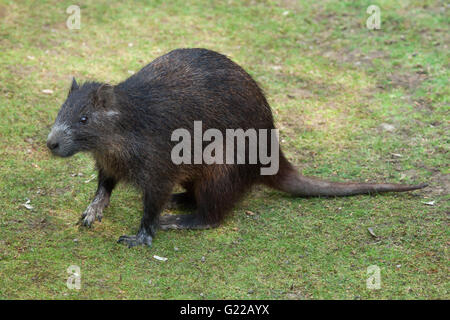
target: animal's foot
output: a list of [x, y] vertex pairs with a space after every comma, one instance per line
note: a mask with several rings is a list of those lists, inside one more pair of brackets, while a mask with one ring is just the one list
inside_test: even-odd
[[160, 217], [159, 225], [160, 229], [164, 230], [175, 229], [206, 229], [218, 227], [219, 223], [207, 223], [203, 221], [195, 214], [182, 214], [178, 215], [170, 214], [166, 214]]
[[145, 232], [139, 231], [137, 235], [134, 235], [130, 236], [124, 235], [120, 237], [119, 238], [117, 242], [122, 243], [128, 246], [129, 248], [140, 245], [145, 245], [149, 247], [151, 247], [152, 243], [152, 236]]
[[101, 220], [103, 216], [103, 210], [100, 208], [91, 204], [87, 208], [82, 215], [80, 221], [81, 225], [88, 227], [89, 227], [93, 224], [95, 220], [101, 221]]

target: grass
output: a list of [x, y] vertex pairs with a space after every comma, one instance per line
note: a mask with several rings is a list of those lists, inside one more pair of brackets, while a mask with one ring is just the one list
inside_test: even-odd
[[[381, 9], [381, 30], [370, 31], [365, 27], [366, 9], [373, 2], [311, 1], [144, 1], [129, 5], [107, 1], [83, 1], [81, 5], [81, 30], [69, 30], [66, 25], [68, 1], [0, 1], [0, 298], [29, 299], [360, 299], [449, 299], [448, 263], [449, 163], [448, 5], [443, 1], [376, 1]], [[159, 232], [151, 248], [128, 249], [114, 242], [120, 235], [136, 232], [142, 212], [140, 196], [133, 188], [122, 185], [116, 190], [102, 222], [87, 230], [74, 225], [92, 197], [96, 187], [95, 180], [86, 183], [95, 172], [92, 159], [83, 153], [64, 160], [51, 158], [45, 147], [46, 136], [67, 93], [71, 77], [117, 83], [158, 56], [178, 47], [206, 47], [226, 54], [246, 69], [265, 89], [281, 132], [282, 146], [289, 158], [307, 174], [339, 180], [391, 181], [400, 183], [429, 182], [430, 188], [410, 193], [330, 199], [294, 199], [272, 190], [257, 187], [239, 206], [222, 227], [213, 230]], [[81, 266], [82, 290], [69, 290], [66, 286], [69, 265]], [[381, 289], [366, 289], [367, 267], [377, 265], [381, 271]], [[23, 205], [28, 199], [34, 209], [28, 211]], [[393, 125], [393, 131], [384, 131], [383, 124]], [[154, 259], [153, 255], [168, 257], [165, 262]], [[368, 233], [370, 226], [378, 238]], [[46, 89], [54, 90], [52, 94], [42, 93]], [[423, 204], [434, 200], [435, 206]]]

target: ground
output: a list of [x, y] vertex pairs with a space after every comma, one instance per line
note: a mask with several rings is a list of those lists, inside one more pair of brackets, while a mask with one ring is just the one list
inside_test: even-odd
[[[449, 163], [449, 54], [448, 4], [444, 1], [375, 1], [381, 11], [381, 30], [368, 30], [366, 25], [368, 1], [196, 1], [144, 1], [128, 5], [124, 2], [81, 1], [81, 30], [69, 30], [66, 25], [68, 1], [0, 1], [0, 227], [0, 298], [27, 299], [172, 299], [176, 298], [199, 299], [449, 299], [448, 263]], [[409, 193], [325, 199], [295, 199], [273, 190], [257, 188], [235, 208], [234, 213], [220, 228], [203, 231], [159, 231], [152, 248], [140, 247], [131, 249], [115, 243], [119, 235], [137, 232], [142, 210], [140, 193], [123, 184], [114, 192], [103, 221], [88, 229], [75, 225], [91, 199], [96, 187], [93, 161], [89, 155], [79, 154], [69, 159], [54, 159], [46, 149], [45, 140], [59, 108], [67, 94], [71, 77], [117, 83], [162, 54], [179, 47], [205, 47], [226, 54], [246, 69], [264, 88], [275, 115], [284, 153], [306, 174], [343, 180], [413, 183], [429, 182], [429, 188]], [[81, 290], [70, 290], [66, 285], [70, 265], [80, 266]], [[373, 265], [380, 269], [380, 290], [367, 289], [367, 268]], [[153, 255], [168, 258], [162, 262]]]

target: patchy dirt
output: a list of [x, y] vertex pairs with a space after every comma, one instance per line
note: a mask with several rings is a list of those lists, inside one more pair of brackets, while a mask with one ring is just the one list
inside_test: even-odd
[[[419, 98], [421, 99], [412, 100], [412, 105], [417, 109], [421, 111], [429, 112], [430, 111], [434, 111], [434, 107], [432, 104], [431, 100], [427, 98]], [[435, 126], [440, 125], [440, 123], [435, 123]]]
[[430, 186], [428, 189], [431, 190], [431, 194], [436, 195], [440, 195], [444, 196], [450, 194], [450, 174], [443, 174], [439, 172], [435, 172], [432, 176], [429, 182]]
[[[415, 90], [422, 85], [423, 82], [428, 79], [428, 71], [423, 65], [416, 65], [413, 70], [407, 71], [404, 70], [394, 71], [385, 76], [378, 74], [379, 79], [377, 85], [373, 88], [366, 90], [371, 92], [366, 96], [371, 96], [374, 92], [389, 89], [385, 87], [390, 86], [396, 88], [402, 88], [407, 92], [409, 102], [419, 110], [430, 111], [434, 109], [429, 99], [420, 99], [414, 100], [412, 97]], [[379, 50], [373, 51], [367, 54], [363, 53], [359, 49], [353, 50], [348, 49], [336, 50], [324, 47], [322, 55], [334, 62], [348, 64], [350, 64], [356, 67], [372, 67], [374, 59], [387, 59], [390, 57], [389, 53]]]
[[7, 10], [5, 6], [1, 5], [0, 6], [0, 18], [2, 18], [6, 17], [7, 13]]
[[338, 63], [346, 63], [354, 65], [355, 67], [362, 66], [373, 66], [372, 60], [377, 59], [382, 59], [389, 58], [389, 54], [383, 51], [379, 50], [373, 51], [367, 54], [363, 53], [360, 49], [352, 50], [348, 49], [340, 50], [333, 50], [328, 48], [324, 50], [323, 56], [332, 60]]
[[420, 178], [420, 174], [419, 174], [417, 169], [412, 169], [404, 171], [401, 165], [397, 164], [395, 169], [403, 174], [401, 176], [408, 177], [414, 181], [427, 183], [430, 185], [421, 191], [424, 195], [431, 196], [444, 196], [450, 194], [450, 174], [443, 174], [440, 170], [423, 165], [418, 165], [418, 166], [428, 171], [432, 172], [431, 177], [427, 178], [426, 181], [420, 181], [424, 178]]
[[[422, 98], [414, 99], [414, 94], [416, 89], [420, 87], [424, 81], [428, 79], [427, 73], [421, 69], [420, 69], [416, 71], [410, 71], [394, 72], [390, 74], [387, 78], [389, 85], [395, 88], [401, 88], [405, 90], [405, 95], [406, 101], [416, 109], [416, 110], [424, 112], [434, 112], [434, 107], [431, 100], [427, 98]], [[386, 81], [380, 81], [376, 88], [384, 90], [386, 86], [381, 83]]]
[[7, 65], [6, 68], [7, 69], [9, 74], [20, 79], [25, 78], [34, 73], [38, 71], [38, 68], [35, 66], [18, 64], [16, 65]]
[[393, 87], [400, 87], [405, 89], [409, 91], [412, 91], [419, 87], [423, 81], [427, 79], [426, 74], [417, 72], [408, 72], [402, 71], [404, 72], [395, 73], [395, 72], [388, 75], [387, 79]]
[[281, 71], [277, 71], [274, 75], [282, 81], [291, 84], [287, 90], [286, 99], [295, 99], [319, 97], [323, 98], [326, 97], [333, 97], [342, 93], [344, 86], [338, 83], [332, 83], [315, 79], [308, 78], [304, 75], [290, 74], [284, 73]]
[[299, 11], [301, 9], [301, 5], [300, 5], [299, 1], [295, 0], [282, 0], [281, 2], [281, 6], [287, 9], [293, 10], [295, 12]]
[[310, 90], [302, 88], [295, 88], [291, 90], [290, 90], [287, 95], [287, 98], [292, 99], [306, 99], [314, 97], [314, 95]]
[[313, 128], [305, 124], [305, 114], [301, 110], [295, 109], [296, 110], [288, 109], [283, 109], [276, 112], [277, 116], [277, 126], [283, 133], [283, 135], [290, 136], [288, 134], [297, 135], [304, 131], [312, 131]]
[[53, 224], [49, 222], [48, 218], [44, 217], [34, 217], [36, 218], [31, 218], [27, 221], [27, 225], [30, 229], [35, 230], [42, 230], [47, 233], [52, 230], [55, 230], [57, 227]]

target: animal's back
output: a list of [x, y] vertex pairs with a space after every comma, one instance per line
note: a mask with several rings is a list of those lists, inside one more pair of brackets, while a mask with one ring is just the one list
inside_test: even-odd
[[169, 130], [180, 128], [192, 129], [194, 121], [202, 121], [204, 130], [214, 128], [221, 130], [230, 129], [265, 128], [269, 129], [273, 128], [273, 120], [271, 111], [262, 91], [253, 79], [239, 66], [223, 55], [206, 49], [177, 49], [158, 58], [143, 68], [137, 73], [118, 85], [119, 88], [141, 99], [137, 103], [148, 109], [151, 115], [162, 116], [160, 120], [171, 119], [166, 124]]

